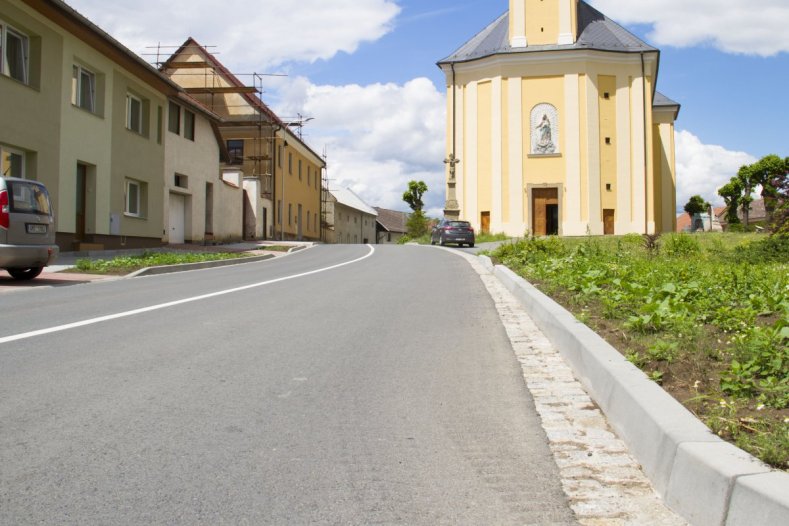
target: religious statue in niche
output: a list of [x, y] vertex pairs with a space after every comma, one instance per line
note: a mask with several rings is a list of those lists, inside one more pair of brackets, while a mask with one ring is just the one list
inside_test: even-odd
[[539, 104], [532, 109], [531, 118], [532, 127], [531, 136], [531, 155], [548, 155], [558, 153], [558, 116], [556, 108], [549, 104]]

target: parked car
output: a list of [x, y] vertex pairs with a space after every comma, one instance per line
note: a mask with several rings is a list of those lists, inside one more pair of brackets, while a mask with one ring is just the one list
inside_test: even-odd
[[60, 253], [55, 241], [55, 223], [48, 193], [44, 185], [35, 181], [0, 176], [0, 269], [4, 269], [16, 280], [28, 280], [37, 277], [45, 266], [52, 264]]
[[474, 248], [475, 240], [475, 236], [474, 229], [468, 221], [463, 221], [443, 219], [433, 228], [431, 235], [431, 244], [435, 245], [437, 243], [443, 246], [449, 243], [456, 243], [460, 246], [467, 245]]

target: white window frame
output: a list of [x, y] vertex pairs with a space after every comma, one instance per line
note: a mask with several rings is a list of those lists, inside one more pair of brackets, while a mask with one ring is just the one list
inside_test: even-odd
[[[16, 79], [26, 85], [29, 85], [30, 51], [30, 39], [28, 35], [20, 31], [1, 20], [0, 21], [0, 72], [5, 76]], [[8, 47], [8, 39], [9, 33], [21, 40], [23, 54], [22, 58], [23, 64], [22, 78], [20, 79], [11, 75], [9, 68], [7, 53]]]
[[[126, 128], [129, 130], [142, 135], [143, 131], [143, 109], [144, 107], [142, 99], [130, 93], [127, 93], [126, 98]], [[139, 129], [135, 129], [133, 126], [133, 102], [137, 102], [139, 105], [138, 117]]]
[[[181, 116], [183, 112], [181, 106], [172, 101], [169, 101], [168, 106], [168, 131], [177, 135], [180, 135], [181, 131]], [[175, 129], [171, 126], [175, 123]], [[175, 116], [175, 122], [172, 122]]]
[[[12, 148], [0, 145], [0, 171], [2, 171], [2, 168], [5, 157], [7, 154], [16, 155], [21, 158], [21, 176], [18, 178], [26, 179], [26, 157], [25, 152]], [[13, 174], [2, 172], [0, 175], [5, 176], [10, 176]], [[10, 162], [9, 167], [7, 170], [10, 169]]]
[[[132, 180], [126, 180], [124, 201], [125, 199], [125, 215], [138, 218], [142, 217], [141, 204], [142, 185], [140, 182]], [[135, 202], [132, 202], [131, 187], [136, 187], [136, 198]], [[132, 211], [132, 203], [137, 211]]]
[[185, 139], [189, 140], [194, 142], [195, 140], [197, 121], [196, 114], [184, 108], [183, 113], [183, 135]]
[[[73, 64], [73, 72], [74, 76], [72, 86], [73, 91], [72, 96], [72, 104], [92, 113], [96, 113], [96, 74], [92, 71], [78, 64]], [[89, 79], [89, 100], [87, 104], [82, 100], [83, 88], [83, 74]]]

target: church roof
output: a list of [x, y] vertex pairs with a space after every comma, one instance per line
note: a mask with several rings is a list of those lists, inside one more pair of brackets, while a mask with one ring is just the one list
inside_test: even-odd
[[528, 53], [543, 51], [592, 49], [606, 51], [633, 53], [658, 51], [595, 9], [581, 0], [578, 5], [578, 38], [574, 44], [566, 45], [532, 45], [521, 48], [511, 48], [509, 41], [509, 13], [505, 13], [448, 57], [440, 61], [438, 65], [472, 61], [494, 55], [501, 54]]
[[674, 101], [663, 94], [656, 91], [653, 101], [653, 106], [658, 107], [668, 107], [681, 106], [678, 102]]

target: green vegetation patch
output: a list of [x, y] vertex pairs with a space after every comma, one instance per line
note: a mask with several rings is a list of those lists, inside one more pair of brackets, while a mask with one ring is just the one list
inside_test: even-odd
[[560, 239], [556, 238], [528, 239], [501, 246], [492, 255], [558, 301], [607, 340], [630, 360], [709, 425], [712, 430], [777, 468], [789, 469], [789, 328], [789, 237], [746, 234], [716, 234], [671, 234], [660, 237], [633, 235], [611, 238]]
[[143, 268], [160, 266], [206, 262], [249, 257], [246, 253], [221, 253], [199, 252], [146, 252], [140, 255], [118, 257], [107, 260], [78, 259], [76, 263], [76, 271], [81, 272], [101, 274], [126, 274]]

